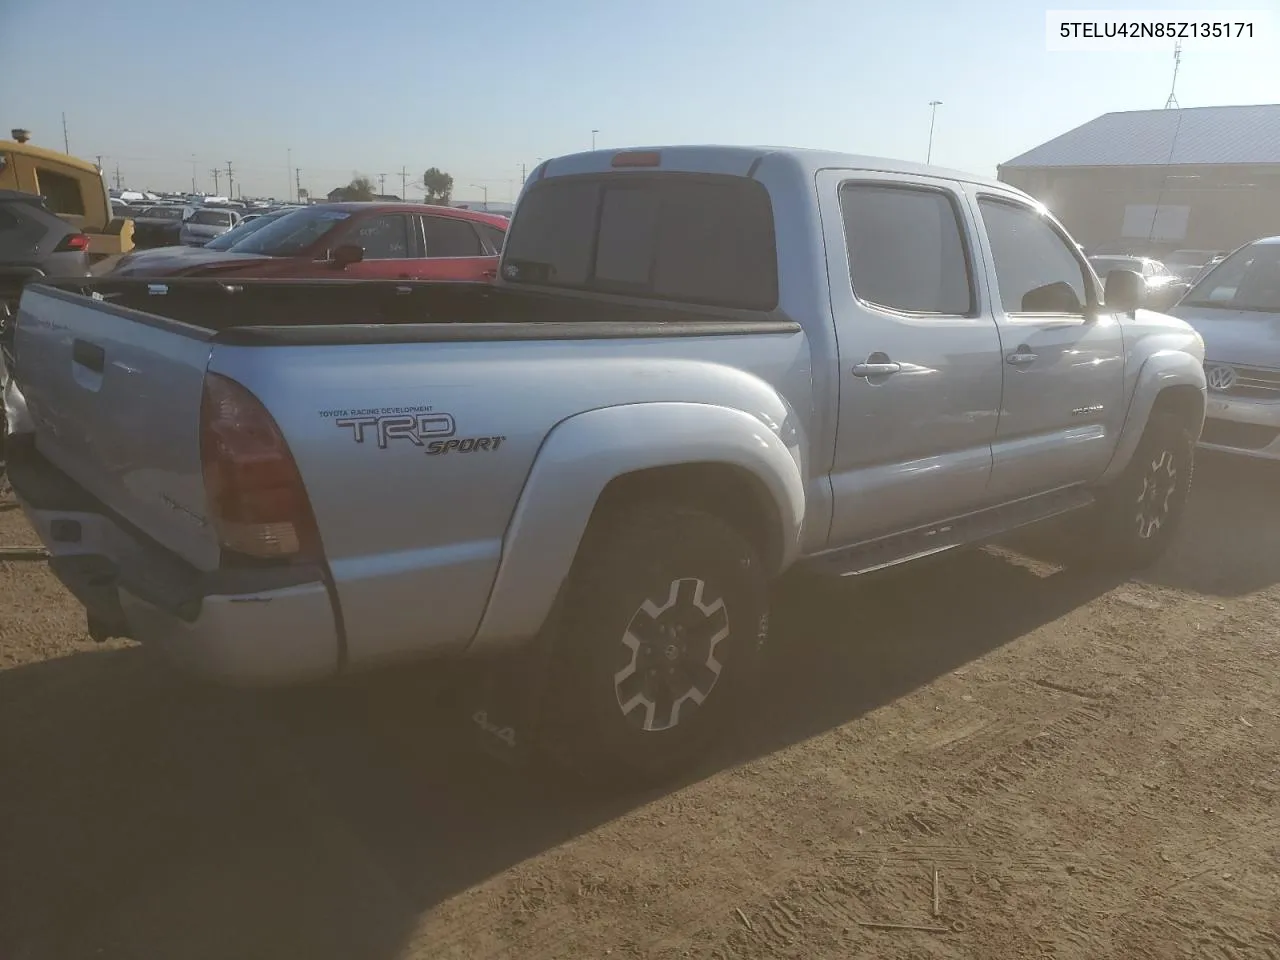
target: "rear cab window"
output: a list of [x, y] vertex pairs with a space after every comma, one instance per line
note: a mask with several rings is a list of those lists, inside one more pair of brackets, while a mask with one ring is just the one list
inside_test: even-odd
[[764, 185], [742, 177], [677, 173], [636, 173], [555, 178], [533, 186], [520, 203], [506, 239], [503, 272], [505, 281], [625, 295], [662, 301], [764, 311], [778, 307], [777, 258], [772, 205]]

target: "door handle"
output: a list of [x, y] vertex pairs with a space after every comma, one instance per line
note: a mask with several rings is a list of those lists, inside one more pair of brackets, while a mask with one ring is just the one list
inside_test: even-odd
[[73, 361], [78, 364], [96, 373], [103, 373], [105, 366], [105, 350], [100, 346], [81, 339], [75, 339], [73, 343]]
[[1016, 352], [1007, 355], [1006, 359], [1008, 363], [1012, 365], [1023, 366], [1033, 363], [1038, 359], [1038, 355], [1030, 351], [1028, 347], [1022, 346]]
[[900, 371], [902, 366], [898, 362], [865, 362], [857, 364], [852, 368], [852, 372], [856, 377], [868, 378], [889, 375]]

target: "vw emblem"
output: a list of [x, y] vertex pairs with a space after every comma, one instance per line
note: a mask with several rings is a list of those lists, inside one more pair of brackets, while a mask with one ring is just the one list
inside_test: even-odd
[[1236, 372], [1231, 366], [1220, 365], [1209, 368], [1206, 375], [1207, 385], [1212, 389], [1218, 391], [1225, 391], [1230, 389], [1234, 384], [1237, 378]]

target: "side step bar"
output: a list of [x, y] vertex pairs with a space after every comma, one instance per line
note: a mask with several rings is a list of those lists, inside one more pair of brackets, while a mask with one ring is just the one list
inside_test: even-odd
[[978, 545], [997, 538], [1017, 529], [1044, 521], [1091, 505], [1095, 499], [1092, 492], [1082, 487], [1070, 487], [940, 522], [817, 555], [801, 564], [805, 570], [824, 576], [844, 577], [860, 575], [926, 557], [959, 547]]

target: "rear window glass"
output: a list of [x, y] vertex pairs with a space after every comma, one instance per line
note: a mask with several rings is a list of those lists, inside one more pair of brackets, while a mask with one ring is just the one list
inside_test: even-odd
[[78, 181], [73, 177], [37, 166], [35, 170], [38, 190], [46, 199], [49, 210], [56, 214], [75, 215], [85, 215], [85, 205]]
[[773, 217], [768, 193], [759, 182], [736, 177], [634, 174], [547, 181], [532, 188], [521, 202], [506, 241], [504, 276], [506, 280], [602, 291], [671, 301], [770, 311], [777, 305], [777, 267]]
[[231, 224], [232, 220], [231, 214], [225, 211], [201, 210], [196, 212], [188, 219], [191, 224], [218, 226], [227, 226]]

